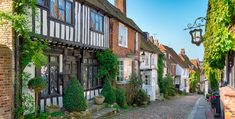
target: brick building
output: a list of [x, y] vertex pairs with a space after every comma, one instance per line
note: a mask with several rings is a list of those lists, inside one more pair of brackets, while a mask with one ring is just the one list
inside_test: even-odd
[[[3, 119], [1, 118], [7, 119], [12, 118], [13, 110], [13, 94], [14, 74], [15, 70], [14, 65], [14, 33], [10, 25], [10, 23], [6, 23], [6, 24], [0, 26], [0, 118]], [[0, 7], [1, 11], [3, 9], [7, 10], [12, 11], [12, 7], [11, 0], [0, 0]]]
[[135, 24], [136, 23], [126, 16], [126, 0], [115, 0], [115, 8], [112, 8], [115, 10], [116, 14], [116, 18], [112, 18], [110, 21], [111, 28], [110, 41], [111, 39], [110, 46], [111, 50], [119, 57], [119, 75], [117, 78], [117, 83], [120, 84], [126, 84], [131, 75], [131, 74], [136, 73], [138, 74], [139, 70], [139, 60], [140, 40], [141, 35], [142, 37], [142, 32], [140, 28]]

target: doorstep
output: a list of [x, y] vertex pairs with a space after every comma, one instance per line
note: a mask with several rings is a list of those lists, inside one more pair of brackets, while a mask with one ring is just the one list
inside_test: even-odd
[[93, 100], [92, 100], [88, 102], [88, 109], [90, 113], [91, 111], [92, 115], [92, 119], [97, 119], [104, 118], [110, 116], [114, 114], [116, 114], [116, 109], [114, 108], [107, 108], [106, 109], [105, 104], [99, 105], [95, 104]]

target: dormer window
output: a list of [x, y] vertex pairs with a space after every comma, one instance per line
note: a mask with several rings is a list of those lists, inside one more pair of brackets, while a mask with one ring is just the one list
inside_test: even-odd
[[93, 9], [90, 13], [91, 20], [90, 21], [90, 26], [91, 30], [96, 31], [102, 33], [103, 33], [103, 23], [104, 25], [103, 20], [103, 16], [95, 11]]

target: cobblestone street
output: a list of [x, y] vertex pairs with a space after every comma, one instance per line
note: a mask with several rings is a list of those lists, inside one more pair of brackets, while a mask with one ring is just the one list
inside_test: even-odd
[[201, 95], [191, 95], [187, 96], [179, 96], [175, 97], [170, 100], [162, 101], [157, 101], [153, 102], [147, 107], [146, 108], [134, 109], [130, 111], [122, 113], [114, 118], [117, 119], [187, 119], [187, 118], [189, 114], [192, 110], [196, 102], [199, 98], [203, 99]]

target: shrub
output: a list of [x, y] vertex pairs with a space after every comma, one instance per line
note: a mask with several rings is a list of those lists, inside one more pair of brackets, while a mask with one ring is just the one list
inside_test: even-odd
[[112, 104], [116, 102], [116, 96], [114, 90], [111, 85], [110, 81], [106, 79], [105, 79], [102, 91], [101, 92], [101, 96], [102, 94], [105, 98], [105, 101], [103, 101], [109, 104]]
[[118, 105], [122, 108], [127, 108], [127, 104], [126, 100], [125, 91], [123, 88], [116, 88], [115, 91], [116, 97], [116, 101]]
[[63, 101], [64, 107], [67, 111], [85, 111], [87, 109], [87, 105], [86, 100], [84, 97], [84, 92], [83, 88], [80, 83], [76, 78], [73, 78], [73, 79], [69, 81], [67, 88], [66, 88]]
[[139, 89], [134, 99], [134, 102], [132, 102], [138, 106], [146, 105], [146, 104], [150, 103], [150, 99], [146, 92], [142, 89]]
[[176, 94], [177, 92], [174, 85], [173, 84], [173, 78], [169, 75], [168, 75], [165, 77], [164, 78], [162, 81], [162, 86], [163, 84], [162, 91], [163, 95], [164, 93], [164, 97], [168, 99], [170, 95], [171, 96], [177, 95]]
[[128, 95], [126, 95], [127, 99], [126, 97], [127, 101], [127, 103], [130, 105], [134, 104], [133, 103], [133, 101], [135, 97], [138, 92], [139, 88], [140, 90], [141, 88], [142, 81], [140, 80], [139, 79], [137, 75], [138, 74], [135, 74], [131, 75], [128, 85], [127, 92]]

